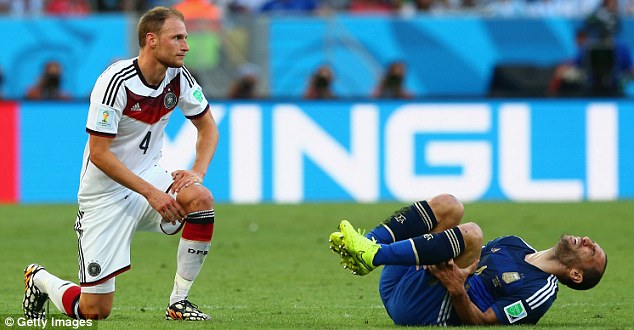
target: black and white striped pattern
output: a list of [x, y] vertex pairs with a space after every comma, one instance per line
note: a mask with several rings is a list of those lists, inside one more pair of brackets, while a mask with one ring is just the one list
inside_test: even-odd
[[214, 223], [215, 212], [214, 209], [209, 209], [211, 210], [207, 210], [195, 211], [188, 214], [186, 220], [187, 222], [197, 224], [201, 224]]
[[195, 80], [194, 79], [190, 72], [183, 66], [182, 69], [183, 75], [186, 79], [190, 88], [192, 88], [194, 85]]
[[109, 82], [103, 97], [102, 104], [110, 106], [114, 106], [118, 89], [124, 81], [130, 79], [138, 74], [134, 64], [131, 64], [115, 74], [113, 76]]
[[78, 250], [79, 272], [79, 277], [80, 283], [86, 282], [85, 271], [84, 255], [83, 254], [82, 243], [83, 231], [81, 227], [81, 221], [85, 212], [78, 211], [76, 220], [74, 228], [78, 236]]
[[85, 319], [85, 317], [80, 313], [79, 308], [79, 300], [80, 296], [76, 296], [78, 297], [73, 302], [73, 313], [74, 315], [70, 317], [77, 319]]
[[423, 202], [416, 202], [412, 205], [414, 205], [417, 211], [421, 218], [421, 219], [430, 230], [434, 227], [433, 221], [432, 220], [433, 214], [430, 216], [427, 211], [423, 205]]
[[532, 311], [540, 306], [556, 293], [558, 281], [555, 275], [550, 275], [548, 278], [547, 283], [530, 297], [526, 301], [531, 309]]
[[447, 326], [447, 321], [449, 318], [451, 314], [452, 307], [452, 303], [451, 298], [448, 292], [447, 292], [444, 297], [440, 307], [439, 313], [437, 319], [436, 325], [443, 326]]
[[462, 250], [460, 246], [460, 243], [454, 230], [460, 230], [456, 228], [454, 228], [444, 231], [445, 235], [446, 234], [449, 241], [450, 242], [453, 254], [453, 258], [457, 257], [461, 252]]

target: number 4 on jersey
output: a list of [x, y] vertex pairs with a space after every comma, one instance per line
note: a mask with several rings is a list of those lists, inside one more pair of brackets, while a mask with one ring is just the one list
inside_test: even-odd
[[151, 131], [148, 131], [147, 133], [139, 145], [139, 147], [142, 151], [143, 149], [143, 154], [146, 154], [147, 150], [149, 147], [151, 136]]

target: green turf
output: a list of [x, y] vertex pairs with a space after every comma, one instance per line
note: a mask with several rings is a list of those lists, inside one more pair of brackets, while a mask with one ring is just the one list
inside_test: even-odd
[[[210, 328], [386, 328], [394, 326], [382, 307], [377, 291], [379, 270], [365, 277], [352, 276], [340, 267], [337, 257], [328, 250], [327, 238], [341, 219], [347, 218], [356, 226], [370, 229], [402, 204], [398, 203], [364, 204], [343, 204], [270, 205], [216, 205], [216, 226], [212, 250], [190, 294], [191, 300], [213, 316], [213, 321], [202, 324], [169, 322], [162, 319], [172, 284], [178, 238], [151, 233], [140, 233], [135, 236], [132, 249], [132, 269], [117, 278], [117, 290], [113, 312], [109, 319], [98, 323], [100, 329]], [[634, 325], [634, 287], [630, 281], [633, 273], [631, 240], [633, 236], [634, 202], [551, 204], [478, 203], [466, 204], [465, 221], [475, 221], [483, 228], [486, 240], [505, 234], [518, 234], [537, 249], [549, 248], [562, 233], [588, 235], [602, 245], [609, 255], [609, 266], [603, 281], [596, 289], [585, 292], [576, 292], [561, 286], [557, 301], [537, 327], [544, 329], [626, 329]], [[1, 205], [0, 209], [1, 233], [0, 248], [5, 251], [0, 280], [0, 312], [3, 316], [20, 314], [23, 288], [22, 271], [31, 262], [41, 263], [54, 274], [75, 281], [77, 265], [76, 238], [73, 228], [76, 205], [48, 205], [14, 206]], [[51, 312], [60, 316], [51, 303]]]

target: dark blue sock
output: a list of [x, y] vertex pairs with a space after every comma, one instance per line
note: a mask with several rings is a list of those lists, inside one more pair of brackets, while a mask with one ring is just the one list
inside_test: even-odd
[[431, 265], [446, 261], [456, 257], [464, 250], [464, 242], [461, 231], [456, 227], [439, 233], [427, 234], [412, 239], [404, 240], [390, 244], [382, 244], [373, 260], [374, 266], [385, 265]]
[[427, 234], [413, 239], [413, 240], [418, 257], [418, 264], [423, 265], [431, 265], [447, 261], [456, 257], [461, 254], [465, 247], [463, 238], [459, 228], [455, 227], [439, 233], [431, 234]]
[[387, 244], [404, 240], [411, 238], [420, 236], [428, 232], [436, 226], [437, 221], [433, 212], [427, 201], [420, 201], [412, 204], [397, 211], [366, 235], [369, 239], [375, 238], [378, 243]]
[[371, 231], [364, 236], [371, 240], [374, 238], [375, 241], [381, 244], [388, 244], [393, 242], [392, 237], [390, 233], [383, 225], [380, 225], [376, 227]]
[[381, 247], [378, 251], [373, 260], [373, 264], [376, 266], [381, 265], [416, 265], [416, 253], [412, 240], [403, 240], [401, 241], [389, 244], [381, 244]]

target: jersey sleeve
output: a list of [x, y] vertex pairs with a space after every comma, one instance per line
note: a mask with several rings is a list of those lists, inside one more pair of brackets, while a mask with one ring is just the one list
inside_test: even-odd
[[208, 111], [209, 104], [202, 91], [202, 88], [196, 81], [189, 71], [183, 66], [181, 73], [183, 76], [180, 82], [181, 92], [179, 102], [179, 107], [187, 119], [192, 119], [204, 114], [207, 109]]
[[86, 126], [86, 131], [90, 134], [108, 137], [116, 137], [119, 122], [122, 116], [124, 107], [126, 102], [126, 95], [118, 77], [121, 74], [113, 74], [114, 69], [110, 66], [97, 80], [90, 97], [90, 103]]
[[554, 301], [557, 285], [557, 281], [555, 277], [551, 275], [548, 279], [546, 284], [537, 291], [528, 289], [530, 286], [514, 295], [498, 300], [491, 306], [496, 314], [499, 323], [503, 325], [518, 324], [536, 324], [539, 320], [548, 310]]

